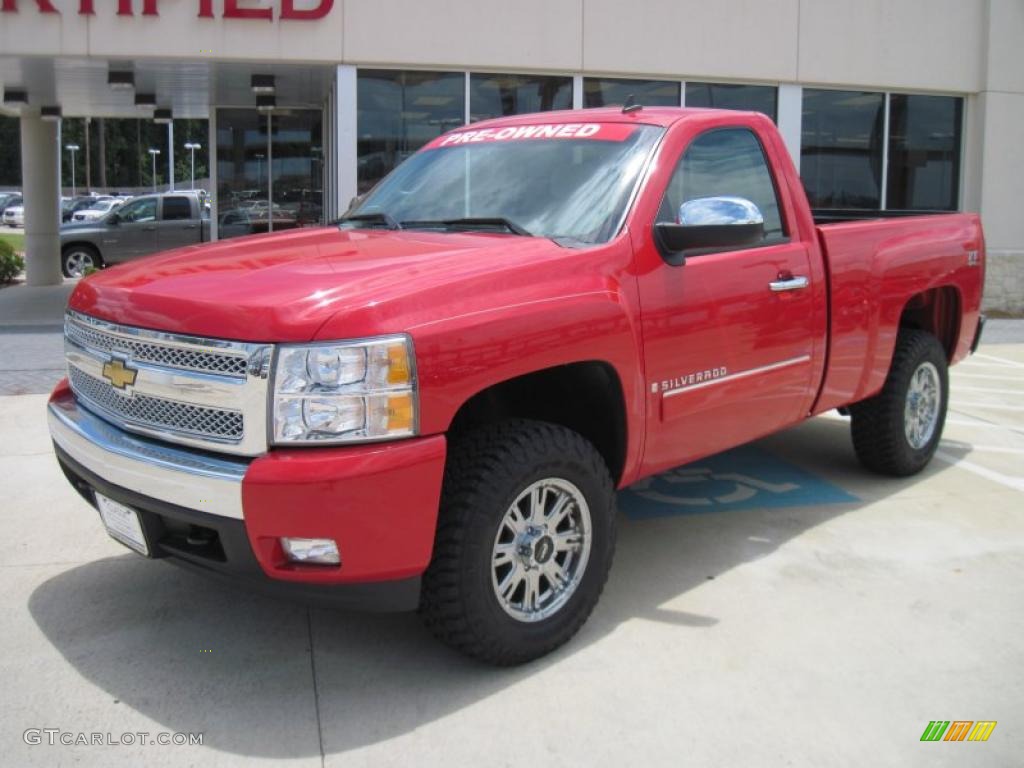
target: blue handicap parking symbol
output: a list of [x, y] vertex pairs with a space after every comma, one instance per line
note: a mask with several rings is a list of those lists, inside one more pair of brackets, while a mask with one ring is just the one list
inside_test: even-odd
[[840, 488], [780, 459], [757, 447], [743, 446], [639, 481], [619, 493], [618, 504], [628, 517], [637, 519], [685, 514], [697, 514], [756, 508], [801, 506], [856, 502], [858, 498]]

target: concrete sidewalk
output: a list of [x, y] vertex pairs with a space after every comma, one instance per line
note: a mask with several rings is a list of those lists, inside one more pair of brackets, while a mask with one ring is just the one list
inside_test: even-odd
[[30, 287], [20, 284], [0, 288], [0, 395], [47, 393], [64, 374], [63, 345], [63, 316], [68, 297], [78, 280], [65, 280], [61, 286]]

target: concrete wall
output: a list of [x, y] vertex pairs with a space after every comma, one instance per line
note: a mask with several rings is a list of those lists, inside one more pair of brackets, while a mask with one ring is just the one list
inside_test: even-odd
[[[158, 0], [159, 16], [142, 16], [142, 0], [135, 0], [135, 16], [117, 16], [113, 2], [97, 3], [94, 16], [78, 15], [78, 0], [51, 0], [60, 14], [39, 14], [34, 0], [19, 0], [17, 13], [0, 13], [0, 53], [12, 56], [160, 57], [164, 58], [374, 64], [626, 74], [871, 86], [961, 92], [983, 91], [986, 63], [984, 44], [989, 31], [987, 3], [979, 0], [647, 0], [631, 4], [616, 0], [451, 0], [439, 4], [416, 0], [335, 0], [329, 14], [317, 21], [278, 20], [279, 0], [245, 0], [243, 8], [273, 8], [274, 21], [220, 18], [224, 0], [214, 0], [216, 18], [197, 18], [199, 0]], [[1013, 30], [997, 25], [1009, 63], [1022, 61], [1013, 47]], [[1021, 0], [991, 0], [994, 14], [1020, 13]], [[320, 0], [295, 0], [297, 8], [316, 6]]]
[[1024, 126], [1024, 4], [1018, 0], [990, 0], [991, 16], [989, 20], [985, 88], [979, 96], [980, 130], [980, 170], [977, 175], [978, 193], [977, 203], [985, 226], [989, 256], [985, 296], [987, 308], [1020, 313], [1024, 311]]
[[800, 34], [798, 79], [804, 82], [825, 84], [850, 83], [908, 89], [971, 92], [980, 91], [984, 78], [984, 47], [987, 25], [985, 9], [986, 3], [979, 0], [802, 0], [799, 24]]

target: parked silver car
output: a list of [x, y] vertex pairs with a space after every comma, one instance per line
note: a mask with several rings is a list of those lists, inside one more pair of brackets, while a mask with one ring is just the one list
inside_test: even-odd
[[7, 206], [3, 212], [3, 223], [9, 227], [24, 227], [24, 208], [23, 203], [19, 202]]
[[112, 197], [108, 197], [99, 199], [87, 207], [74, 212], [71, 217], [72, 223], [79, 223], [97, 220], [104, 218], [107, 214], [116, 208], [122, 206], [124, 201], [120, 199]]
[[0, 219], [6, 207], [13, 205], [18, 205], [23, 203], [23, 198], [20, 192], [12, 191], [0, 192]]

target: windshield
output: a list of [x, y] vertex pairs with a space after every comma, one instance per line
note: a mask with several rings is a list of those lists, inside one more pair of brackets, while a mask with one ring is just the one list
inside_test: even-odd
[[505, 231], [551, 238], [569, 245], [603, 243], [616, 234], [642, 168], [664, 129], [652, 126], [616, 123], [570, 123], [564, 124], [462, 130], [439, 137], [403, 163], [370, 192], [364, 201], [343, 220], [342, 227], [377, 225], [417, 229], [464, 229], [477, 225], [491, 229], [500, 224]]

